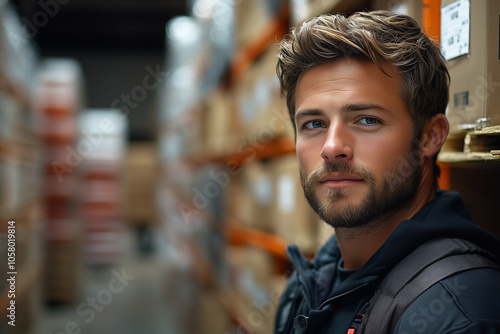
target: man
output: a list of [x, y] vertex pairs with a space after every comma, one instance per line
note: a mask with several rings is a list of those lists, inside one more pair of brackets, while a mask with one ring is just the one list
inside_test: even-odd
[[[352, 324], [360, 310], [374, 294], [381, 281], [395, 265], [427, 241], [442, 237], [468, 240], [495, 258], [500, 254], [500, 242], [472, 222], [457, 193], [438, 191], [436, 157], [448, 134], [448, 123], [444, 114], [448, 100], [449, 75], [438, 47], [423, 34], [415, 21], [407, 16], [378, 11], [367, 13], [357, 13], [347, 18], [340, 15], [324, 15], [310, 20], [292, 31], [289, 37], [282, 41], [277, 68], [282, 90], [296, 131], [296, 148], [305, 196], [322, 220], [335, 228], [335, 236], [326, 243], [311, 263], [303, 258], [296, 247], [289, 247], [289, 253], [296, 268], [282, 299], [276, 319], [275, 333], [353, 333]], [[500, 333], [500, 271], [493, 268], [479, 268], [456, 273], [433, 285], [414, 300], [398, 320], [394, 333]]]

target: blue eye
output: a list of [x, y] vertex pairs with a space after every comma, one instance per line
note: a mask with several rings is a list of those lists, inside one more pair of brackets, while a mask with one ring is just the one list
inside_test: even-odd
[[360, 123], [364, 125], [374, 125], [381, 122], [377, 119], [372, 117], [364, 117], [360, 119], [359, 122]]
[[315, 120], [314, 121], [310, 121], [306, 123], [305, 123], [303, 127], [309, 129], [313, 129], [317, 128], [324, 127], [323, 123], [319, 121]]

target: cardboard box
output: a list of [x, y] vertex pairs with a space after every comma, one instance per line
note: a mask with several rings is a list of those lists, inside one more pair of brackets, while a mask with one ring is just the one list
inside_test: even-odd
[[414, 19], [422, 26], [422, 20], [423, 0], [400, 0], [396, 1], [392, 0], [372, 0], [372, 10], [388, 10], [396, 13], [410, 16]]
[[274, 200], [275, 198], [273, 180], [272, 167], [269, 162], [255, 161], [245, 165], [242, 174], [242, 186], [241, 190], [242, 201], [240, 209], [241, 210], [238, 219], [247, 227], [258, 229], [265, 232], [274, 233], [275, 229], [275, 224], [273, 220], [273, 208], [275, 204]]
[[124, 180], [126, 193], [125, 199], [124, 212], [125, 220], [130, 224], [152, 224], [156, 222], [156, 214], [155, 199], [156, 185], [158, 178], [158, 155], [156, 145], [148, 143], [133, 143], [128, 147], [126, 159], [125, 176]]
[[272, 333], [273, 329], [275, 314], [279, 303], [279, 298], [284, 288], [283, 279], [275, 274], [275, 264], [273, 255], [265, 250], [249, 246], [241, 248], [230, 248], [227, 253], [229, 265], [231, 269], [234, 291], [233, 295], [236, 312], [236, 318], [239, 327], [253, 333]]
[[251, 134], [250, 128], [256, 123], [259, 116], [258, 109], [259, 109], [258, 105], [262, 103], [262, 98], [256, 90], [256, 83], [258, 80], [255, 64], [244, 73], [234, 87], [234, 93], [235, 99], [234, 103], [235, 107], [234, 111], [236, 115], [238, 127], [240, 130], [238, 138], [238, 143], [254, 142], [257, 140], [249, 138]]
[[283, 2], [283, 0], [254, 0], [250, 1], [236, 1], [236, 28], [235, 45], [237, 50], [239, 50], [252, 41], [259, 37], [263, 31], [272, 21], [275, 17]]
[[[445, 50], [450, 50], [457, 42], [456, 38], [460, 37], [462, 41], [469, 35], [469, 51], [465, 54], [449, 60], [448, 65], [451, 78], [450, 93], [447, 115], [451, 126], [450, 134], [459, 133], [474, 127], [479, 119], [485, 118], [485, 125], [500, 125], [500, 77], [499, 30], [500, 1], [496, 0], [470, 1], [460, 1], [442, 0], [442, 6], [455, 5], [457, 9], [450, 8], [442, 12], [441, 23], [441, 29], [442, 33], [441, 44]], [[467, 2], [470, 7], [469, 16], [459, 11], [460, 5], [464, 7]], [[468, 18], [470, 23], [470, 35], [466, 30], [466, 22]], [[443, 39], [443, 34], [446, 30], [448, 38]], [[455, 30], [455, 35], [451, 34], [449, 30]], [[457, 24], [452, 18], [457, 18]]]
[[202, 333], [228, 333], [231, 322], [227, 310], [221, 302], [221, 297], [220, 292], [213, 289], [204, 289], [200, 295], [200, 321], [198, 330]]
[[325, 13], [350, 13], [361, 10], [366, 9], [367, 4], [367, 0], [295, 0], [291, 2], [291, 23], [295, 26], [308, 19], [317, 15]]
[[59, 242], [50, 242], [45, 245], [45, 260], [43, 269], [44, 279], [43, 286], [44, 298], [46, 302], [61, 303], [72, 303], [76, 302], [81, 292], [81, 274], [82, 266], [80, 252], [80, 243], [73, 241], [65, 242], [61, 241]]
[[235, 151], [239, 130], [237, 118], [234, 107], [234, 99], [232, 96], [232, 91], [221, 88], [217, 88], [209, 95], [201, 111], [200, 127], [201, 137], [200, 154], [205, 155], [214, 156], [227, 154]]
[[275, 192], [273, 219], [275, 226], [276, 234], [288, 242], [297, 244], [302, 251], [306, 253], [314, 253], [320, 244], [318, 237], [318, 228], [320, 224], [319, 218], [309, 205], [304, 196], [302, 187], [300, 181], [297, 157], [293, 154], [288, 154], [273, 161]]
[[237, 84], [236, 91], [236, 108], [241, 129], [239, 143], [266, 143], [272, 140], [280, 138], [294, 138], [293, 126], [289, 118], [285, 100], [281, 98], [280, 91], [279, 81], [276, 74], [276, 69], [278, 49], [277, 44], [272, 44], [264, 53], [244, 74], [241, 79]]
[[258, 133], [260, 138], [264, 139], [269, 138], [275, 139], [278, 138], [294, 138], [294, 132], [293, 125], [290, 119], [285, 99], [281, 97], [279, 80], [276, 73], [277, 57], [279, 50], [278, 44], [274, 43], [269, 47], [255, 65], [255, 69], [258, 79], [255, 83], [255, 91], [260, 93], [256, 95], [260, 102], [257, 111], [260, 117], [250, 130], [253, 133]]

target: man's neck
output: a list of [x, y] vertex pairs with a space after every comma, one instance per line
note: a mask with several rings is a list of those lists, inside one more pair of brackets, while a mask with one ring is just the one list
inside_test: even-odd
[[418, 194], [407, 207], [401, 210], [386, 216], [376, 222], [369, 223], [362, 227], [354, 228], [336, 228], [335, 231], [337, 237], [337, 241], [344, 261], [344, 269], [349, 270], [353, 270], [361, 268], [375, 253], [385, 242], [400, 223], [404, 220], [409, 219], [422, 209], [424, 205], [435, 197], [435, 191], [427, 189], [426, 193], [421, 191], [424, 189], [419, 189]]

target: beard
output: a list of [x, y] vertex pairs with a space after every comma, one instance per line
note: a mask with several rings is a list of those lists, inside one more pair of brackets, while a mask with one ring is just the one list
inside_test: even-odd
[[[407, 156], [399, 158], [393, 167], [383, 174], [383, 178], [377, 181], [372, 173], [364, 168], [355, 167], [340, 161], [333, 163], [329, 162], [305, 176], [301, 169], [300, 174], [301, 182], [306, 198], [310, 205], [323, 221], [335, 228], [350, 228], [370, 226], [376, 226], [383, 223], [390, 217], [405, 209], [416, 195], [419, 187], [422, 175], [418, 145], [418, 141], [413, 141]], [[358, 176], [368, 185], [369, 189], [366, 195], [360, 199], [359, 204], [342, 203], [342, 199], [354, 196], [349, 188], [323, 188], [319, 197], [317, 193], [320, 177], [332, 173], [349, 174]]]

